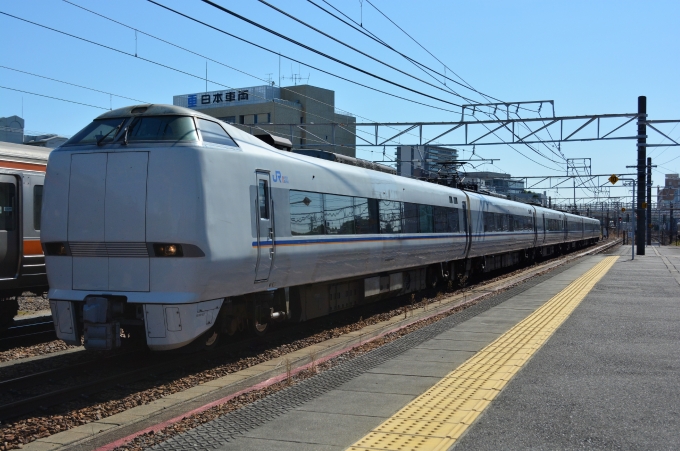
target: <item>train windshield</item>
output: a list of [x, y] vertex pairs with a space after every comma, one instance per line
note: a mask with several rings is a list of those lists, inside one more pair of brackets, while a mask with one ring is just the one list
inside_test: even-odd
[[98, 144], [102, 144], [112, 142], [120, 128], [127, 118], [116, 118], [112, 119], [95, 120], [67, 141], [63, 146], [75, 145]]
[[117, 118], [96, 120], [75, 135], [64, 144], [65, 146], [76, 145], [101, 145], [113, 142], [117, 137], [117, 142], [125, 141], [130, 142], [141, 142], [168, 141], [177, 142], [198, 141], [197, 134], [193, 118], [186, 116], [141, 116], [133, 118], [126, 126], [125, 124], [130, 118]]
[[134, 119], [127, 128], [127, 138], [128, 142], [143, 141], [171, 141], [176, 142], [197, 141], [197, 135], [194, 122], [192, 118], [187, 116], [142, 116]]

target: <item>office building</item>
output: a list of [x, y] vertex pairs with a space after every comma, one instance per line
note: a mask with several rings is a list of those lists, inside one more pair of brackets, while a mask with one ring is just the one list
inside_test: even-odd
[[[308, 85], [302, 85], [283, 87], [265, 85], [259, 86], [180, 95], [173, 96], [173, 104], [197, 110], [230, 123], [251, 134], [259, 134], [265, 131], [291, 140], [294, 149], [321, 149], [353, 157], [356, 153], [356, 117], [336, 112], [334, 91]], [[333, 125], [312, 125], [321, 123]]]
[[397, 174], [402, 176], [421, 179], [432, 178], [455, 171], [458, 166], [454, 163], [458, 157], [458, 150], [443, 147], [426, 145], [419, 146], [398, 146], [396, 150]]

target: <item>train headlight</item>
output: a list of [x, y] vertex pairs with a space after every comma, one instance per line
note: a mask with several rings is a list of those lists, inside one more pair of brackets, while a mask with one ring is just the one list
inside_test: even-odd
[[155, 257], [183, 257], [183, 250], [181, 244], [163, 243], [155, 243], [153, 246]]
[[53, 242], [49, 243], [43, 243], [43, 248], [45, 255], [52, 256], [66, 256], [70, 255], [69, 249], [65, 243], [57, 242]]

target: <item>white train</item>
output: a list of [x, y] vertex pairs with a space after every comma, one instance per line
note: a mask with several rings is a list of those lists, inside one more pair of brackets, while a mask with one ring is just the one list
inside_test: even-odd
[[523, 260], [598, 241], [600, 225], [596, 220], [277, 149], [257, 138], [196, 111], [168, 105], [143, 105], [123, 108], [103, 114], [50, 155], [46, 177], [41, 240], [45, 249], [50, 299], [57, 335], [68, 343], [83, 344], [89, 349], [110, 349], [120, 345], [120, 333], [142, 334], [151, 350], [167, 350], [188, 345], [213, 346], [221, 333], [230, 334], [247, 327], [262, 334], [273, 320], [307, 320], [387, 296], [415, 291], [447, 278], [463, 279], [472, 271], [489, 271]]

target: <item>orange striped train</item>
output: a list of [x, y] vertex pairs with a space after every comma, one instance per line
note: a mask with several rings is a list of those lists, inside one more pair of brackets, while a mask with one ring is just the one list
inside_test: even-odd
[[47, 161], [51, 149], [4, 142], [0, 142], [0, 324], [4, 326], [10, 323], [18, 311], [17, 297], [27, 290], [40, 295], [48, 290], [44, 257], [40, 242], [41, 214], [44, 181]]

